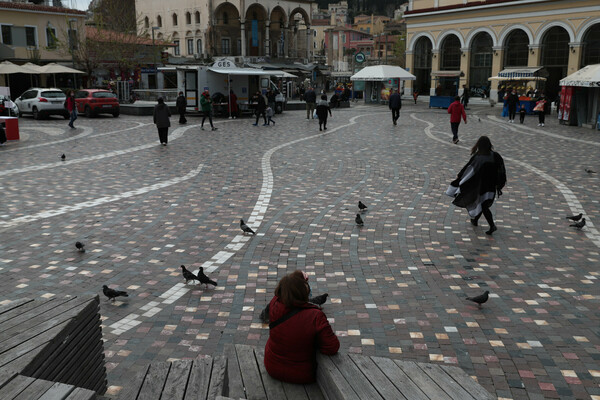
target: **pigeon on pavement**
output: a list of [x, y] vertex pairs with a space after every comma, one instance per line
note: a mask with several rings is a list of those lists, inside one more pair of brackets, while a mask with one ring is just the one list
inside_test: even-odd
[[128, 297], [128, 294], [124, 291], [120, 291], [109, 288], [107, 285], [103, 285], [103, 294], [110, 300], [114, 301], [115, 298], [120, 296], [127, 297]]
[[580, 220], [582, 218], [583, 214], [581, 212], [580, 214], [571, 216], [568, 216], [565, 218], [576, 222]]
[[203, 267], [200, 267], [199, 269], [198, 276], [198, 280], [199, 280], [201, 284], [205, 284], [207, 288], [208, 286], [208, 284], [214, 285], [216, 288], [217, 284], [217, 283], [206, 276], [203, 271]]
[[363, 226], [364, 224], [364, 222], [360, 215], [361, 214], [356, 214], [355, 223], [360, 226]]
[[255, 233], [250, 227], [246, 225], [243, 219], [240, 219], [240, 227], [244, 233], [244, 234], [249, 233], [255, 235]]
[[574, 223], [576, 224], [571, 224], [570, 227], [574, 227], [580, 229], [582, 229], [586, 224], [586, 219], [584, 218], [582, 218], [581, 221]]
[[367, 209], [367, 206], [363, 203], [361, 202], [363, 201], [359, 201], [358, 203], [358, 207], [361, 211], [365, 211], [363, 210]]
[[321, 306], [326, 302], [328, 295], [328, 293], [324, 293], [324, 294], [317, 296], [314, 297], [309, 299], [308, 302], [316, 305]]
[[590, 169], [586, 168], [585, 167], [585, 172], [589, 173], [590, 174], [596, 173], [596, 172]]
[[65, 154], [63, 153], [60, 158], [64, 161], [66, 158]]
[[186, 281], [185, 284], [188, 284], [189, 281], [198, 281], [200, 280], [198, 277], [188, 270], [186, 268], [184, 265], [181, 265], [182, 273], [183, 276]]
[[481, 305], [489, 300], [489, 291], [485, 291], [483, 294], [473, 297], [467, 297], [466, 300], [469, 300], [478, 304], [479, 308], [481, 308]]
[[85, 252], [84, 246], [85, 246], [84, 244], [78, 241], [75, 244], [75, 245], [79, 252]]

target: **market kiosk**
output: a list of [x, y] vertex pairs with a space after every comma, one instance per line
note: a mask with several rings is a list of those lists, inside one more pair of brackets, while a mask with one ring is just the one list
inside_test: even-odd
[[454, 100], [454, 97], [458, 95], [458, 92], [460, 77], [465, 75], [460, 71], [433, 71], [431, 74], [435, 81], [435, 95], [430, 95], [429, 107], [448, 108]]
[[[548, 72], [542, 67], [524, 67], [522, 68], [508, 68], [502, 71], [498, 75], [487, 79], [490, 81], [498, 81], [498, 87], [505, 90], [504, 95], [508, 94], [508, 88], [515, 88], [519, 97], [519, 101], [520, 105], [525, 105], [525, 109], [528, 115], [534, 114], [533, 109], [535, 106], [536, 101], [535, 97], [528, 95], [528, 89], [537, 89], [539, 94], [543, 91]], [[501, 116], [505, 117], [508, 116], [508, 109], [506, 101], [503, 95], [501, 100], [499, 97], [499, 101], [503, 101], [504, 106]]]

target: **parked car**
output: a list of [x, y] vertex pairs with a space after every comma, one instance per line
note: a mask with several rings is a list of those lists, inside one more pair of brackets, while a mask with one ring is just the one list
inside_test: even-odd
[[56, 88], [31, 88], [25, 92], [14, 101], [18, 108], [21, 115], [28, 113], [32, 114], [34, 119], [40, 119], [52, 115], [62, 115], [65, 119], [69, 119], [69, 113], [64, 106], [64, 104], [66, 97], [65, 93]]
[[5, 96], [0, 94], [0, 116], [14, 116], [18, 117], [19, 115], [19, 110], [17, 106], [14, 102], [11, 101], [10, 97]]
[[103, 113], [111, 114], [115, 117], [118, 117], [120, 113], [120, 108], [117, 96], [110, 91], [101, 89], [85, 89], [78, 91], [75, 95], [75, 99], [77, 106], [78, 113], [82, 113], [87, 117], [93, 117]]

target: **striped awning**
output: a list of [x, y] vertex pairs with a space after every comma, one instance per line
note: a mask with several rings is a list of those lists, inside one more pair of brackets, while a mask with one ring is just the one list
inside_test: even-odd
[[548, 75], [547, 71], [541, 66], [536, 67], [529, 67], [509, 68], [505, 69], [498, 73], [498, 76], [504, 78], [524, 78], [543, 77], [547, 77]]

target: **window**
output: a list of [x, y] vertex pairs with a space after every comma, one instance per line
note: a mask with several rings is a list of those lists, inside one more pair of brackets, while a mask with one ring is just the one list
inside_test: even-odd
[[230, 39], [228, 38], [222, 38], [221, 41], [221, 53], [224, 55], [229, 55], [230, 53]]
[[228, 16], [227, 12], [224, 12], [223, 15], [223, 24], [226, 25], [228, 24]]
[[191, 23], [191, 14], [190, 12], [186, 12], [185, 17], [187, 26], [188, 25], [192, 24]]
[[172, 16], [172, 24], [173, 26], [177, 26], [178, 25], [178, 21], [177, 14], [174, 13]]
[[196, 44], [197, 53], [200, 54], [202, 54], [202, 41], [201, 39], [197, 39]]
[[8, 25], [1, 25], [2, 43], [6, 44], [7, 45], [11, 45], [13, 44], [12, 37], [12, 26]]
[[162, 27], [162, 19], [160, 15], [158, 16], [157, 17], [157, 25], [158, 27]]
[[173, 41], [174, 45], [174, 55], [180, 55], [180, 44], [179, 40], [175, 40]]
[[241, 53], [242, 44], [241, 43], [241, 39], [238, 39], [237, 42], [237, 54], [240, 55]]
[[194, 53], [194, 40], [192, 39], [187, 39], [187, 51], [188, 55], [193, 55]]
[[56, 29], [52, 27], [47, 27], [46, 30], [47, 48], [50, 49], [55, 49], [57, 48], [56, 35]]
[[313, 30], [313, 35], [315, 38], [317, 34], [316, 30]]
[[505, 52], [505, 61], [504, 66], [507, 67], [528, 66], [528, 57], [529, 49], [528, 51], [529, 40], [528, 36], [523, 30], [517, 29], [510, 33], [506, 41]]
[[448, 35], [443, 41], [441, 48], [441, 70], [460, 70], [460, 57], [461, 59], [460, 41], [456, 35]]
[[197, 11], [195, 13], [195, 23], [198, 24], [200, 23], [200, 13], [201, 12]]
[[146, 16], [144, 19], [144, 26], [145, 28], [149, 28], [149, 18]]

